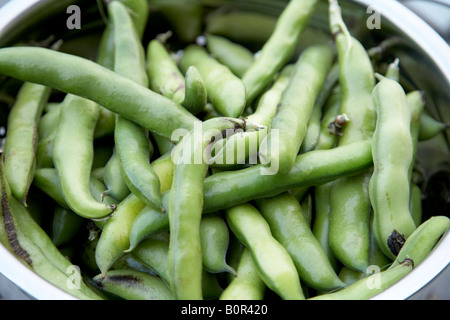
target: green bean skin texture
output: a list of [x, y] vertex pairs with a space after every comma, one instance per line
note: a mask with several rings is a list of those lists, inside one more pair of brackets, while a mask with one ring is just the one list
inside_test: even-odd
[[[55, 166], [57, 170], [62, 192], [67, 203], [73, 211], [83, 217], [97, 219], [106, 217], [114, 211], [115, 206], [102, 204], [94, 199], [89, 188], [90, 177], [94, 155], [93, 140], [93, 134], [99, 111], [98, 105], [91, 101], [70, 94], [66, 96], [61, 107], [60, 118], [53, 148], [53, 158]], [[66, 143], [69, 141], [76, 141], [76, 143]]]
[[413, 262], [410, 260], [406, 260], [394, 268], [385, 270], [367, 277], [363, 278], [340, 290], [333, 293], [319, 295], [311, 298], [308, 300], [366, 300], [371, 298], [394, 284], [411, 272], [413, 268]]
[[248, 105], [265, 89], [272, 80], [274, 76], [292, 56], [301, 34], [308, 24], [317, 2], [316, 0], [294, 0], [289, 2], [277, 20], [275, 27], [270, 37], [265, 43], [261, 50], [261, 53], [252, 65], [242, 77], [246, 90], [246, 101]]
[[195, 66], [203, 79], [206, 85], [208, 96], [210, 100], [218, 111], [223, 115], [227, 117], [237, 118], [241, 115], [245, 107], [245, 88], [240, 78], [236, 77], [228, 68], [209, 55], [205, 48], [195, 45], [190, 45], [185, 49], [180, 62], [181, 71], [182, 69], [185, 73], [190, 66]]
[[378, 115], [376, 128], [373, 137], [373, 157], [374, 169], [369, 186], [370, 199], [374, 210], [374, 231], [377, 242], [384, 254], [394, 260], [397, 252], [393, 253], [387, 244], [394, 230], [407, 239], [416, 227], [409, 210], [410, 188], [408, 172], [411, 164], [413, 153], [413, 147], [410, 129], [411, 113], [402, 87], [395, 81], [385, 78], [378, 83], [373, 93], [375, 107]]
[[40, 119], [38, 125], [38, 139], [39, 141], [48, 136], [51, 132], [57, 128], [57, 126], [59, 119], [59, 113], [61, 104], [57, 102], [56, 106], [44, 114]]
[[284, 193], [279, 196], [257, 200], [257, 206], [262, 215], [266, 220], [270, 227], [273, 237], [279, 241], [287, 250], [291, 256], [294, 262], [301, 280], [317, 290], [329, 290], [339, 288], [345, 286], [338, 277], [329, 261], [327, 256], [320, 243], [315, 237], [308, 223], [303, 214], [302, 208], [297, 200], [288, 193]]
[[121, 297], [127, 300], [173, 300], [174, 298], [168, 286], [159, 278], [144, 272], [133, 270], [110, 270], [106, 276], [98, 275], [93, 278], [101, 288], [103, 290]]
[[450, 227], [450, 219], [445, 216], [433, 216], [418, 226], [416, 230], [409, 236], [396, 258], [389, 268], [393, 268], [401, 263], [404, 259], [412, 259], [416, 268], [426, 257], [427, 257], [438, 241], [443, 235], [445, 235]]
[[272, 235], [269, 225], [261, 214], [256, 208], [249, 204], [245, 204], [225, 210], [226, 219], [233, 233], [250, 251], [257, 268], [259, 276], [269, 288], [278, 294], [283, 300], [303, 300], [305, 299], [296, 267], [289, 253], [282, 244], [275, 239]]
[[425, 105], [424, 94], [422, 91], [417, 90], [415, 91], [409, 92], [406, 96], [407, 103], [411, 111], [411, 122], [410, 127], [413, 146], [413, 154], [411, 164], [409, 169], [409, 173], [408, 173], [410, 181], [414, 168], [420, 132], [420, 122], [422, 118]]
[[[138, 84], [133, 81], [84, 58], [47, 49], [41, 48], [15, 47], [13, 48], [4, 48], [0, 50], [0, 73], [25, 81], [38, 83], [68, 93], [80, 96], [93, 101], [106, 108], [130, 120], [134, 121], [149, 130], [157, 133], [170, 140], [173, 131], [180, 128], [191, 130], [198, 119], [192, 115], [180, 105]], [[41, 76], [46, 73], [46, 77]]]
[[215, 273], [228, 272], [235, 275], [236, 271], [226, 263], [226, 256], [229, 244], [229, 234], [228, 227], [224, 219], [218, 215], [210, 214], [202, 217], [200, 225], [200, 236], [202, 255], [203, 266], [208, 272]]
[[239, 259], [237, 269], [237, 274], [224, 290], [219, 299], [222, 300], [263, 300], [266, 289], [266, 285], [259, 276], [255, 263], [249, 249], [244, 248]]
[[[326, 77], [330, 69], [333, 57], [333, 52], [330, 46], [319, 45], [317, 46], [312, 46], [304, 51], [298, 60], [292, 73], [289, 84], [282, 94], [278, 110], [272, 121], [271, 128], [268, 138], [268, 150], [272, 150], [274, 145], [277, 145], [278, 152], [268, 155], [268, 151], [260, 153], [274, 163], [279, 163], [279, 171], [286, 174], [292, 167], [306, 134], [308, 122], [313, 110], [316, 99], [325, 82]], [[274, 138], [272, 133], [276, 131], [278, 138]]]
[[7, 125], [7, 134], [4, 147], [5, 169], [5, 175], [7, 179], [14, 197], [25, 204], [36, 166], [36, 146], [38, 139], [37, 133], [39, 120], [43, 111], [43, 108], [49, 97], [51, 90], [50, 88], [30, 83], [24, 83], [19, 91], [16, 102], [13, 106], [8, 116]]
[[169, 53], [162, 43], [159, 40], [155, 39], [150, 41], [147, 47], [147, 57], [146, 68], [150, 84], [150, 89], [167, 97], [180, 104], [184, 101], [185, 95], [185, 79], [178, 66], [175, 60], [171, 57]]
[[253, 64], [255, 60], [254, 55], [249, 49], [224, 37], [219, 36], [211, 34], [206, 34], [206, 46], [209, 52], [220, 62], [225, 65], [229, 67], [232, 72], [238, 77], [242, 77], [245, 73]]
[[36, 147], [36, 156], [35, 154], [36, 162], [36, 169], [43, 168], [54, 168], [53, 155], [53, 150], [54, 142], [56, 135], [57, 127], [56, 127], [42, 139], [39, 140]]
[[148, 0], [119, 0], [122, 4], [126, 5], [127, 9], [130, 10], [129, 14], [132, 19], [135, 28], [137, 33], [138, 39], [142, 40], [144, 34], [147, 26], [149, 13], [149, 4]]
[[208, 102], [208, 91], [205, 83], [201, 75], [198, 70], [195, 66], [192, 66], [187, 69], [185, 76], [185, 95], [182, 104], [186, 109], [194, 115], [198, 114], [204, 110]]
[[170, 235], [169, 266], [172, 290], [176, 298], [181, 300], [188, 299], [202, 299], [201, 279], [202, 271], [202, 257], [200, 239], [200, 225], [203, 209], [203, 186], [208, 167], [203, 155], [206, 148], [214, 136], [226, 129], [235, 129], [236, 125], [243, 126], [243, 120], [224, 118], [215, 118], [202, 123], [201, 131], [193, 130], [185, 136], [173, 151], [172, 156], [174, 163], [174, 174], [168, 207], [168, 213], [170, 225]]

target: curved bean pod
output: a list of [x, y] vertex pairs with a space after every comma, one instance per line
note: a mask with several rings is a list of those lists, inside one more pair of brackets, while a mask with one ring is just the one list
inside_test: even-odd
[[4, 167], [6, 179], [8, 180], [13, 196], [25, 204], [36, 166], [36, 146], [38, 138], [37, 134], [38, 128], [38, 122], [43, 111], [44, 106], [47, 102], [51, 89], [47, 87], [31, 83], [24, 83], [20, 89], [16, 101], [11, 110], [8, 116], [7, 132], [4, 147], [4, 156], [5, 162]]
[[316, 296], [309, 299], [310, 300], [366, 300], [371, 298], [388, 288], [408, 274], [413, 268], [413, 264], [412, 260], [407, 259], [397, 266], [397, 267], [376, 273], [368, 277], [363, 278], [340, 290], [335, 292]]
[[[91, 61], [80, 57], [43, 48], [14, 47], [0, 49], [0, 73], [25, 81], [34, 82], [94, 101], [107, 109], [139, 124], [149, 130], [157, 133], [170, 140], [174, 130], [181, 128], [191, 130], [198, 119], [178, 104], [165, 97]], [[33, 68], [28, 67], [33, 64]]]
[[269, 226], [261, 214], [256, 208], [249, 204], [245, 204], [225, 210], [226, 219], [233, 233], [250, 251], [257, 268], [258, 274], [267, 286], [285, 300], [301, 300], [305, 299], [296, 267], [289, 253], [282, 244], [273, 237]]
[[306, 27], [318, 1], [314, 0], [295, 0], [289, 2], [278, 18], [274, 29], [262, 48], [259, 56], [242, 77], [242, 80], [246, 89], [246, 101], [248, 105], [265, 89], [272, 80], [274, 76], [292, 56], [301, 34]]
[[304, 217], [302, 208], [297, 200], [287, 192], [276, 197], [257, 200], [257, 205], [262, 215], [266, 220], [270, 227], [273, 237], [279, 241], [287, 250], [291, 256], [295, 264], [301, 280], [313, 288], [320, 290], [331, 290], [345, 286], [338, 277], [329, 261], [327, 256], [321, 245], [312, 232], [307, 220]]
[[418, 226], [416, 230], [409, 236], [390, 268], [393, 268], [406, 259], [412, 259], [416, 267], [427, 257], [440, 238], [450, 229], [450, 219], [445, 216], [433, 216]]
[[[409, 210], [410, 189], [409, 170], [413, 155], [413, 146], [410, 129], [411, 113], [402, 87], [395, 81], [385, 78], [376, 85], [373, 94], [374, 103], [378, 115], [376, 128], [373, 138], [373, 154], [374, 170], [370, 181], [369, 190], [370, 198], [374, 212], [374, 231], [377, 242], [384, 254], [392, 259], [396, 256], [403, 243], [416, 228]], [[397, 139], [392, 139], [393, 135]]]
[[240, 117], [245, 107], [245, 88], [240, 78], [236, 77], [228, 68], [209, 55], [205, 48], [195, 45], [189, 45], [184, 51], [180, 63], [181, 68], [185, 73], [191, 65], [196, 67], [205, 82], [209, 99], [220, 113], [225, 116], [235, 118]]
[[[99, 109], [97, 104], [86, 99], [68, 94], [61, 105], [60, 118], [53, 147], [53, 159], [58, 175], [64, 198], [70, 208], [76, 213], [83, 217], [97, 219], [106, 217], [114, 211], [116, 205], [106, 205], [95, 200], [92, 195], [89, 187], [92, 165], [94, 156], [93, 145], [93, 134], [99, 113]], [[76, 141], [76, 143], [67, 143], [67, 141]]]
[[237, 274], [224, 290], [218, 299], [223, 300], [263, 300], [266, 289], [266, 285], [259, 276], [255, 263], [249, 249], [244, 248], [239, 259], [237, 269]]
[[112, 270], [108, 272], [106, 276], [98, 275], [93, 279], [101, 289], [107, 292], [112, 293], [127, 300], [173, 300], [174, 298], [170, 289], [160, 278], [144, 272], [128, 269], [126, 270]]

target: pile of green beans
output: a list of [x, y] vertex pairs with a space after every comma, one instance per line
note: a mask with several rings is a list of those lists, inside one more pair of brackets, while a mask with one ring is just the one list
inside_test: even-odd
[[[327, 43], [313, 43], [298, 50], [304, 31], [315, 32], [308, 23], [316, 8], [317, 0], [291, 0], [275, 20], [243, 12], [241, 20], [235, 14], [199, 1], [113, 0], [100, 4], [107, 19], [97, 44], [95, 61], [60, 49], [25, 46], [0, 47], [0, 74], [21, 85], [13, 92], [0, 159], [0, 185], [1, 195], [0, 242], [35, 273], [78, 299], [171, 300], [258, 300], [278, 298], [285, 300], [368, 299], [395, 284], [424, 260], [450, 228], [450, 219], [439, 212], [423, 212], [424, 174], [416, 160], [419, 144], [438, 136], [449, 127], [426, 114], [425, 93], [418, 88], [406, 92], [401, 80], [401, 60], [383, 61], [384, 55], [374, 56], [349, 32], [337, 0], [329, 0]], [[156, 34], [149, 20], [157, 14], [168, 29]], [[241, 32], [236, 24], [244, 22], [252, 32]]]

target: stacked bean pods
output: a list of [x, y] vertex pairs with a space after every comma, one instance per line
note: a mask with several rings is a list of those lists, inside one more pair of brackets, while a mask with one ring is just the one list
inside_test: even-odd
[[[422, 212], [422, 193], [414, 163], [418, 144], [439, 134], [448, 127], [424, 113], [425, 99], [421, 90], [406, 92], [400, 81], [401, 69], [397, 59], [384, 70], [346, 26], [337, 0], [329, 0], [329, 31], [324, 42], [299, 46], [316, 9], [317, 0], [290, 0], [275, 21], [257, 13], [228, 11], [200, 1], [112, 0], [103, 4], [108, 22], [98, 42], [96, 61], [56, 48], [17, 46], [0, 49], [0, 73], [21, 84], [11, 104], [0, 164], [1, 199], [0, 242], [29, 268], [48, 281], [79, 299], [178, 300], [258, 300], [277, 297], [288, 300], [321, 299], [369, 299], [400, 280], [425, 259], [450, 226], [450, 219], [436, 211], [431, 217]], [[171, 28], [155, 34], [152, 18], [156, 16]], [[248, 30], [235, 30], [242, 20]]]

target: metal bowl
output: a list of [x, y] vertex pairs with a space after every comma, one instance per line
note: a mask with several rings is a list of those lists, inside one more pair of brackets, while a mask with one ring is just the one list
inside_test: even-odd
[[[390, 0], [378, 0], [375, 8], [370, 0], [340, 1], [344, 17], [348, 24], [351, 32], [368, 48], [377, 44], [384, 39], [394, 36], [401, 40], [400, 44], [388, 50], [390, 56], [400, 58], [401, 75], [402, 83], [406, 89], [421, 89], [427, 92], [427, 112], [446, 123], [450, 123], [450, 109], [448, 105], [450, 98], [450, 47], [433, 29], [414, 13], [398, 2]], [[37, 39], [43, 39], [57, 30], [57, 35], [68, 33], [64, 22], [67, 17], [66, 8], [72, 4], [80, 5], [83, 11], [84, 30], [79, 33], [83, 36], [100, 34], [101, 18], [95, 10], [89, 10], [96, 4], [91, 1], [75, 0], [11, 0], [0, 9], [0, 47], [8, 46], [20, 41], [27, 41]], [[427, 258], [409, 274], [397, 283], [371, 299], [422, 299], [434, 280], [447, 269], [450, 261], [450, 235], [446, 234], [440, 241]], [[20, 288], [32, 299], [74, 299], [70, 295], [55, 287], [35, 274], [14, 257], [7, 249], [0, 244], [0, 272]], [[449, 173], [449, 138], [447, 132], [438, 137], [420, 145], [417, 159], [430, 177], [439, 170]], [[203, 0], [205, 6], [214, 7], [225, 5], [238, 10], [252, 10], [276, 17], [286, 4], [288, 0]], [[321, 0], [310, 24], [312, 28], [328, 32], [327, 1]], [[423, 216], [447, 215], [448, 199], [442, 203], [428, 203]], [[380, 13], [381, 27], [369, 30], [367, 23], [370, 16], [375, 13]], [[89, 57], [93, 52], [80, 50], [80, 54]], [[5, 112], [1, 112], [0, 120], [5, 118]], [[311, 41], [321, 41], [319, 38]], [[446, 184], [448, 188], [448, 173]]]

